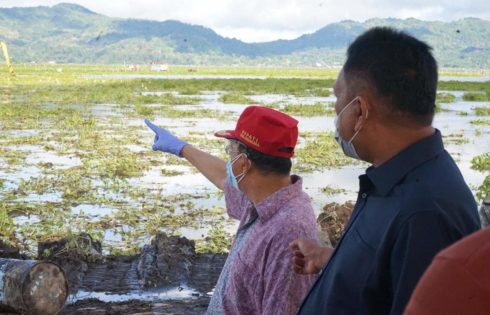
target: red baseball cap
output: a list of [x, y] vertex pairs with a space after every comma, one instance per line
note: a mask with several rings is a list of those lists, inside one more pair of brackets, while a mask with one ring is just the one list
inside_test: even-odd
[[290, 116], [286, 114], [270, 108], [262, 106], [249, 106], [241, 114], [237, 122], [235, 130], [225, 130], [216, 132], [215, 136], [239, 141], [248, 147], [264, 154], [278, 157], [291, 158], [294, 154], [294, 148], [297, 142], [298, 136], [298, 121]]

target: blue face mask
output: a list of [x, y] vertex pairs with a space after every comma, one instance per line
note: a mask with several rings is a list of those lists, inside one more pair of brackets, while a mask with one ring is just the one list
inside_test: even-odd
[[335, 126], [335, 139], [339, 144], [343, 151], [346, 156], [356, 159], [360, 160], [360, 158], [352, 142], [357, 135], [361, 129], [360, 129], [356, 132], [355, 133], [349, 141], [344, 140], [341, 136], [338, 129], [339, 122], [339, 118], [344, 111], [356, 100], [359, 98], [355, 97], [351, 102], [349, 102], [335, 118], [334, 122]]
[[233, 173], [232, 165], [238, 160], [243, 153], [238, 155], [234, 158], [235, 159], [229, 160], [226, 164], [226, 172], [228, 181], [232, 184], [232, 186], [239, 190], [238, 183], [245, 177], [246, 173], [244, 172], [243, 172], [236, 176]]

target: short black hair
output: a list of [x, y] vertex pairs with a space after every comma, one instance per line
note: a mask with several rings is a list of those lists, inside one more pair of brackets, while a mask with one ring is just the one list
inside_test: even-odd
[[360, 35], [349, 47], [347, 53], [347, 59], [344, 66], [344, 72], [349, 80], [357, 78], [364, 80], [376, 89], [376, 94], [385, 100], [391, 113], [398, 114], [409, 114], [414, 121], [423, 125], [431, 125], [434, 116], [438, 77], [437, 64], [432, 54], [432, 48], [427, 44], [404, 32], [386, 27], [375, 27]]
[[259, 172], [264, 175], [272, 174], [285, 175], [290, 175], [292, 163], [290, 158], [278, 157], [265, 154], [248, 147], [244, 144], [238, 141], [238, 151], [241, 153], [245, 153], [252, 162]]

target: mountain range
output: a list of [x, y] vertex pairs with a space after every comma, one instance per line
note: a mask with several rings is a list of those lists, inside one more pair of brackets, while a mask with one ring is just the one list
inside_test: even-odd
[[292, 40], [279, 40], [262, 43], [246, 43], [237, 39], [220, 36], [210, 28], [180, 22], [175, 20], [159, 21], [113, 18], [93, 12], [79, 5], [64, 3], [49, 7], [45, 6], [18, 8], [0, 8], [0, 40], [7, 43], [13, 63], [42, 63], [52, 61], [59, 63], [124, 64], [145, 64], [156, 61], [172, 64], [237, 66], [337, 66], [342, 64], [347, 46], [358, 35], [373, 26], [390, 26], [403, 30], [427, 42], [432, 46], [440, 67], [449, 68], [490, 69], [490, 21], [474, 18], [467, 18], [451, 22], [425, 21], [414, 19], [371, 19], [364, 22], [346, 21], [329, 24], [313, 33], [304, 35]]

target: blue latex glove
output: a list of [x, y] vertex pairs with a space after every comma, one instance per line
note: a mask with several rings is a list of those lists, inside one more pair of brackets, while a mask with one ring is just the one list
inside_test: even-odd
[[155, 151], [160, 151], [175, 154], [173, 155], [181, 156], [181, 152], [184, 146], [188, 143], [178, 138], [171, 133], [167, 130], [159, 127], [155, 125], [147, 119], [144, 120], [146, 124], [155, 134], [154, 142], [151, 148]]

